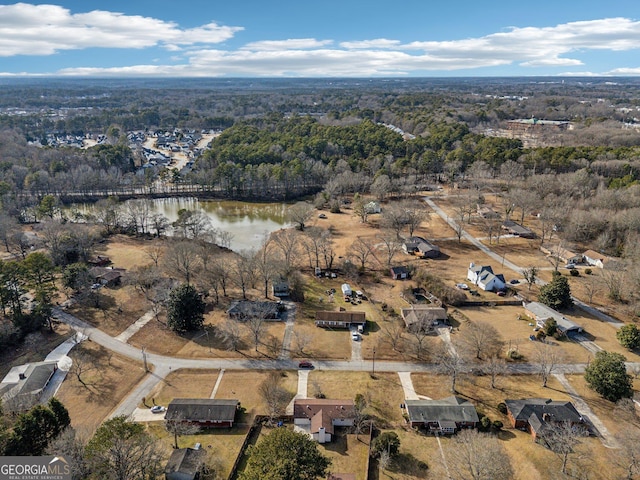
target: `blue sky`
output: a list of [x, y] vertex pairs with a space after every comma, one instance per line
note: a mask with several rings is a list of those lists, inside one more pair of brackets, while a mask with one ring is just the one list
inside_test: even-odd
[[413, 0], [399, 1], [307, 0], [185, 0], [115, 0], [108, 2], [86, 0], [49, 3], [0, 3], [0, 75], [39, 75], [115, 77], [367, 77], [587, 75], [640, 75], [640, 18], [637, 0], [553, 0], [518, 1]]

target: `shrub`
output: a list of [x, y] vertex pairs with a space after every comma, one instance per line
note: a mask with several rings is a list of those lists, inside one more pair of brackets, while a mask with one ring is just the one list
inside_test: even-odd
[[571, 270], [570, 271], [570, 275], [576, 277], [580, 275], [579, 271], [577, 269], [573, 269]]
[[492, 424], [492, 429], [498, 431], [502, 429], [503, 427], [503, 422], [499, 420], [495, 420]]
[[500, 402], [497, 406], [497, 410], [501, 413], [506, 415], [507, 413], [507, 408], [506, 403], [502, 402]]
[[486, 432], [491, 428], [492, 422], [490, 418], [486, 416], [482, 416], [480, 419], [480, 424], [478, 428], [479, 432], [480, 431]]
[[524, 358], [523, 355], [516, 350], [514, 349], [512, 349], [507, 352], [507, 358], [511, 360], [521, 360]]
[[590, 268], [586, 268], [585, 270], [585, 274], [587, 275], [591, 275], [592, 273], [592, 269]]

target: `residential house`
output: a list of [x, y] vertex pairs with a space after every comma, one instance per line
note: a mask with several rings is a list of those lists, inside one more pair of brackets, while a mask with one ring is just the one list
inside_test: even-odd
[[482, 204], [477, 204], [477, 214], [483, 218], [488, 219], [494, 218], [498, 218], [501, 216], [490, 207], [486, 205]]
[[438, 306], [430, 305], [425, 305], [419, 304], [411, 307], [401, 309], [401, 314], [406, 326], [407, 330], [414, 331], [434, 332], [435, 331], [434, 327], [440, 323], [445, 323], [448, 318], [446, 309]]
[[574, 252], [570, 250], [565, 248], [558, 244], [553, 245], [544, 245], [540, 246], [540, 250], [544, 253], [551, 257], [557, 258], [562, 261], [568, 263], [582, 263], [583, 259], [583, 255]]
[[412, 427], [424, 428], [431, 432], [445, 434], [452, 434], [461, 429], [466, 428], [474, 428], [478, 426], [479, 420], [475, 407], [472, 403], [465, 399], [455, 396], [451, 396], [446, 398], [438, 400], [405, 400], [405, 409], [408, 416], [408, 421]]
[[406, 279], [410, 278], [410, 274], [409, 269], [405, 266], [396, 266], [390, 268], [391, 277], [395, 280]]
[[511, 220], [505, 220], [502, 225], [501, 229], [508, 231], [510, 234], [518, 236], [522, 238], [532, 239], [536, 237], [534, 232], [528, 228]]
[[43, 392], [58, 369], [57, 361], [41, 361], [13, 367], [5, 377], [0, 384], [0, 399], [7, 409], [13, 411], [27, 410], [39, 402]]
[[598, 268], [611, 270], [619, 268], [621, 265], [619, 259], [602, 254], [593, 250], [588, 250], [583, 253], [583, 260], [587, 265], [598, 267]]
[[284, 309], [284, 305], [279, 302], [270, 302], [266, 301], [262, 302], [258, 301], [250, 301], [245, 300], [233, 302], [227, 312], [230, 318], [240, 321], [245, 321], [251, 318], [261, 318], [268, 321], [279, 321], [281, 313]]
[[350, 329], [355, 327], [364, 329], [366, 325], [366, 317], [365, 312], [357, 311], [316, 311], [315, 318], [315, 324], [317, 327], [334, 329]]
[[278, 281], [274, 281], [272, 286], [272, 290], [273, 296], [280, 298], [284, 298], [289, 296], [290, 287], [289, 282], [285, 279], [281, 279]]
[[126, 270], [121, 268], [101, 267], [95, 266], [97, 267], [92, 267], [89, 271], [90, 275], [93, 277], [94, 283], [109, 287], [113, 287], [117, 286], [121, 284], [122, 276]]
[[505, 400], [507, 411], [507, 415], [513, 428], [517, 428], [524, 431], [528, 431], [535, 440], [544, 435], [544, 430], [550, 425], [563, 423], [567, 422], [573, 425], [581, 426], [588, 430], [588, 427], [583, 418], [572, 403], [568, 401], [554, 401], [550, 399], [538, 398], [528, 398], [530, 399], [512, 400]]
[[356, 415], [354, 401], [350, 400], [320, 399], [311, 398], [309, 399], [298, 399], [294, 400], [294, 425], [304, 431], [319, 443], [331, 442], [335, 432], [335, 427], [344, 426], [353, 426]]
[[469, 267], [467, 277], [466, 278], [483, 290], [488, 291], [496, 291], [504, 289], [506, 285], [505, 277], [501, 274], [494, 274], [491, 266], [484, 266], [476, 265], [472, 262]]
[[97, 255], [97, 256], [92, 258], [87, 261], [88, 264], [94, 266], [103, 267], [108, 265], [112, 262], [111, 261], [110, 257], [101, 255]]
[[440, 251], [439, 247], [421, 237], [413, 236], [405, 240], [402, 246], [402, 248], [405, 253], [417, 256], [421, 258], [435, 258], [440, 255]]
[[381, 213], [381, 208], [379, 203], [374, 201], [372, 201], [364, 205], [365, 212], [369, 214], [374, 214]]
[[190, 448], [184, 448], [180, 449], [174, 449], [164, 469], [165, 476], [165, 480], [199, 480], [204, 466], [204, 457], [201, 451]]
[[169, 403], [165, 417], [165, 420], [172, 420], [197, 425], [201, 427], [212, 428], [231, 428], [235, 420], [236, 413], [240, 404], [239, 400], [233, 399], [200, 399], [178, 398]]
[[557, 329], [562, 333], [566, 335], [573, 333], [579, 333], [583, 331], [582, 327], [564, 316], [560, 313], [544, 304], [537, 302], [533, 302], [527, 303], [523, 302], [523, 306], [525, 309], [525, 314], [535, 320], [538, 327], [543, 329], [547, 320], [551, 318], [555, 320], [557, 325]]

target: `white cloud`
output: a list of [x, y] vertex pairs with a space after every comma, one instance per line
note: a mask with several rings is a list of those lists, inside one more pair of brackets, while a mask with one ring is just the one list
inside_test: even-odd
[[245, 50], [253, 50], [266, 51], [314, 49], [326, 46], [334, 43], [330, 40], [318, 40], [311, 38], [306, 38], [302, 39], [271, 40], [252, 42], [245, 45], [242, 49]]
[[618, 68], [608, 72], [609, 75], [626, 76], [633, 76], [640, 75], [640, 67], [631, 68], [625, 67], [627, 68]]
[[97, 47], [110, 48], [143, 48], [166, 44], [170, 49], [180, 45], [189, 45], [197, 43], [216, 44], [232, 38], [241, 27], [222, 26], [212, 23], [191, 29], [181, 29], [175, 23], [147, 17], [97, 10], [86, 13], [72, 14], [68, 9], [54, 5], [36, 5], [20, 3], [12, 5], [0, 5], [0, 56], [31, 55], [50, 55], [59, 51]]
[[[162, 60], [152, 65], [133, 65], [110, 68], [65, 68], [56, 73], [63, 75], [91, 75], [256, 76], [372, 76], [418, 74], [430, 71], [459, 71], [508, 65], [533, 69], [584, 66], [584, 70], [589, 70], [588, 54], [590, 50], [626, 51], [640, 49], [640, 22], [626, 18], [611, 18], [574, 22], [547, 27], [511, 27], [507, 30], [480, 37], [443, 41], [416, 41], [403, 43], [396, 39], [380, 38], [341, 42], [337, 40], [306, 38], [255, 41], [233, 50], [212, 47], [233, 37], [243, 27], [232, 27], [209, 23], [192, 29], [182, 29], [175, 23], [149, 17], [136, 16], [98, 10], [85, 13], [72, 14], [68, 9], [53, 5], [20, 4], [0, 6], [0, 56], [25, 55], [48, 55], [64, 50], [98, 47], [127, 49], [161, 46], [170, 52], [180, 52], [181, 58], [174, 53], [169, 61], [176, 65], [161, 65]], [[619, 68], [609, 74], [638, 75], [639, 68]]]
[[344, 42], [340, 43], [340, 46], [347, 49], [386, 49], [397, 48], [400, 46], [401, 42], [397, 40], [393, 40], [381, 38], [372, 40], [356, 41]]

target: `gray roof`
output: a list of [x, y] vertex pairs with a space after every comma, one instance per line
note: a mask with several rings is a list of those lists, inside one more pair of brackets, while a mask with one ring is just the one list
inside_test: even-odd
[[279, 304], [276, 302], [245, 301], [235, 301], [228, 310], [227, 313], [231, 316], [240, 319], [246, 319], [254, 317], [269, 319], [275, 319], [279, 317]]
[[441, 307], [430, 305], [415, 305], [410, 308], [405, 308], [401, 309], [401, 314], [407, 327], [416, 323], [423, 322], [430, 324], [434, 321], [439, 320], [444, 320], [448, 319], [446, 310]]
[[203, 463], [203, 455], [197, 450], [189, 448], [184, 448], [182, 449], [174, 449], [165, 467], [165, 475], [168, 480], [174, 479], [183, 479], [190, 478], [195, 479]]
[[169, 420], [199, 421], [203, 422], [210, 421], [217, 421], [221, 422], [228, 421], [234, 421], [237, 408], [239, 401], [235, 399], [174, 399], [168, 406], [165, 418]]
[[438, 400], [405, 400], [406, 408], [411, 422], [421, 422], [425, 423], [430, 422], [478, 422], [479, 420], [475, 407], [472, 403], [465, 399], [456, 396], [452, 396]]
[[556, 321], [559, 330], [565, 333], [572, 331], [582, 331], [582, 327], [565, 317], [560, 313], [544, 304], [537, 302], [532, 302], [524, 305], [526, 310], [535, 316], [536, 321], [543, 324], [547, 319], [552, 318]]
[[584, 420], [572, 403], [568, 401], [554, 401], [550, 399], [538, 398], [528, 398], [530, 399], [512, 400], [505, 400], [508, 409], [515, 420], [528, 422], [535, 432], [539, 432], [548, 422], [563, 422], [580, 423]]

